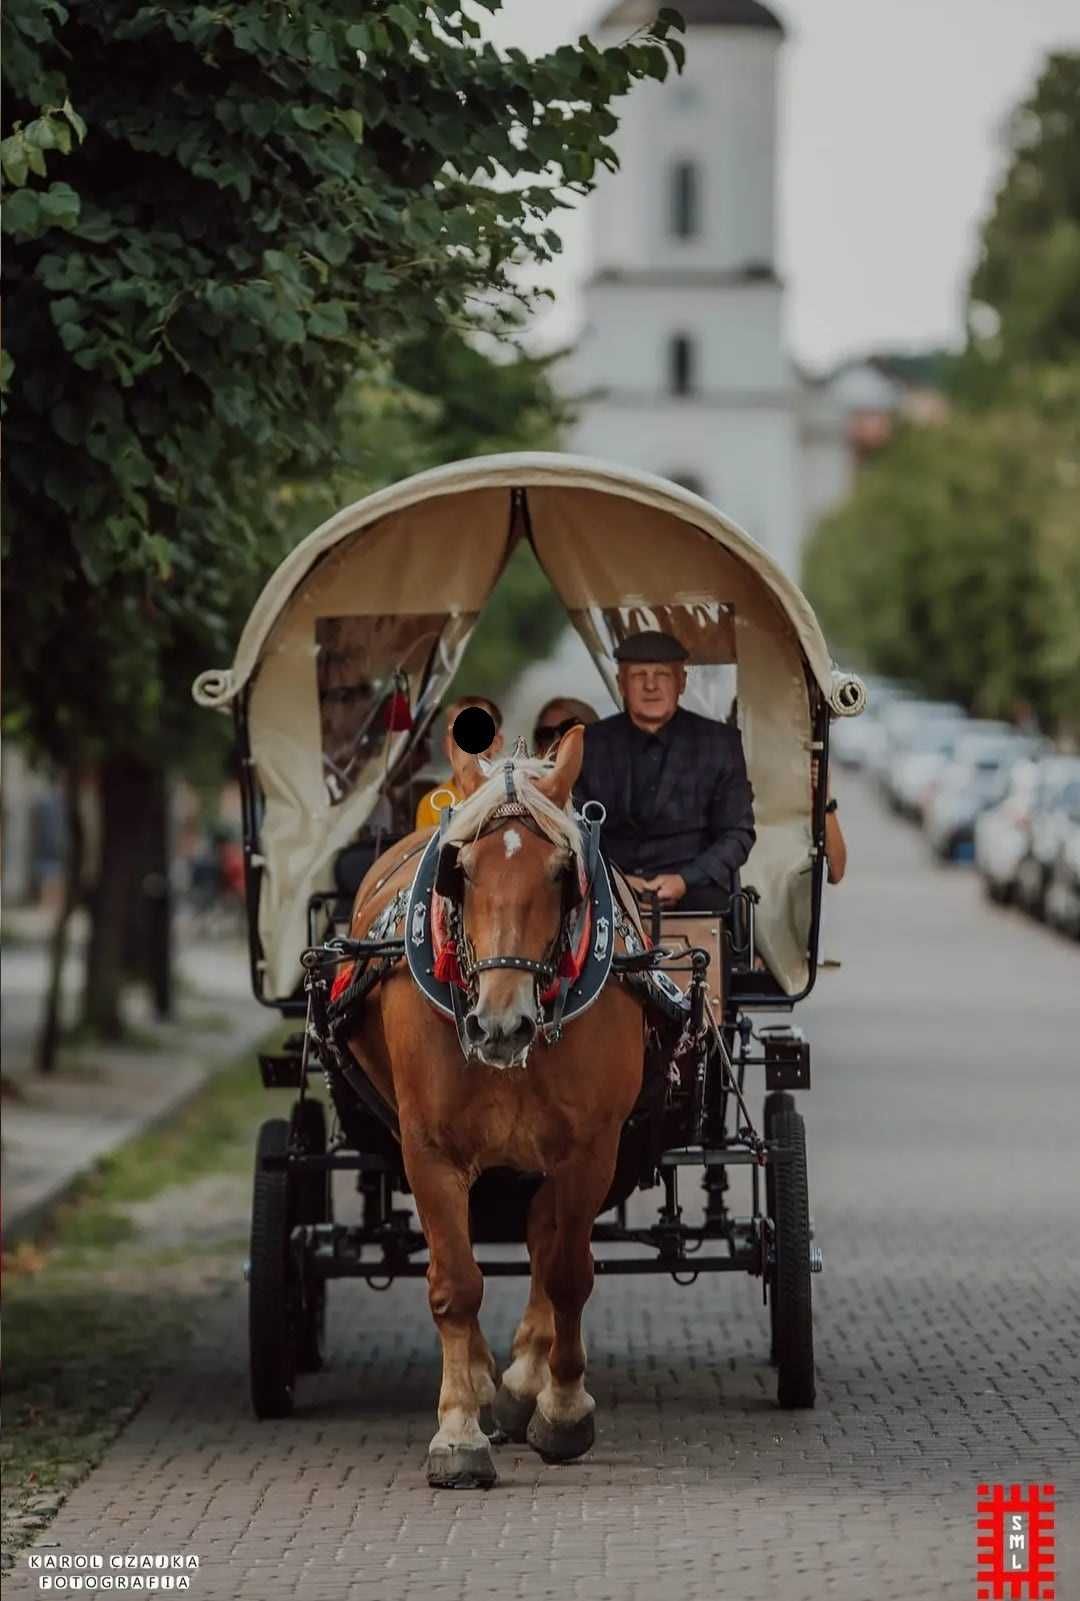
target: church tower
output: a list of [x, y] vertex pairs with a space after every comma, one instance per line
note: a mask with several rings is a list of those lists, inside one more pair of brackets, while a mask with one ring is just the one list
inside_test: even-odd
[[[678, 0], [687, 23], [685, 72], [636, 86], [621, 107], [621, 123], [613, 141], [622, 165], [617, 175], [602, 175], [590, 203], [593, 271], [584, 291], [585, 326], [569, 370], [569, 386], [581, 404], [573, 448], [670, 477], [702, 494], [739, 523], [796, 577], [805, 524], [803, 439], [809, 397], [785, 355], [782, 325], [783, 288], [776, 269], [777, 70], [784, 29], [775, 14], [756, 0]], [[619, 0], [602, 20], [598, 43], [622, 41], [656, 13], [651, 0]], [[820, 447], [821, 417], [814, 429]]]

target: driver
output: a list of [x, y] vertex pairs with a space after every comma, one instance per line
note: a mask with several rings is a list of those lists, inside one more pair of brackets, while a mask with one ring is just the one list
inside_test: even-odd
[[655, 890], [663, 906], [688, 911], [710, 911], [725, 908], [755, 839], [753, 800], [738, 728], [692, 713], [678, 704], [686, 686], [688, 652], [676, 638], [657, 630], [628, 636], [615, 651], [624, 711], [593, 724], [585, 732], [583, 768], [574, 793], [579, 807], [590, 799], [601, 802], [607, 811], [603, 834], [608, 855], [636, 889]]

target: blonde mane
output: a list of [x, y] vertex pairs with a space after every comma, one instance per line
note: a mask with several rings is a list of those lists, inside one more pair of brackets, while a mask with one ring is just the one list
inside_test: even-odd
[[[583, 844], [579, 825], [569, 808], [561, 809], [543, 794], [535, 782], [536, 778], [549, 776], [554, 770], [553, 763], [538, 758], [520, 757], [512, 761], [515, 795], [544, 834], [555, 844], [572, 852], [581, 861], [583, 854]], [[508, 802], [504, 771], [505, 761], [497, 761], [492, 775], [466, 800], [454, 808], [444, 836], [445, 843], [464, 844], [477, 838], [499, 807]]]

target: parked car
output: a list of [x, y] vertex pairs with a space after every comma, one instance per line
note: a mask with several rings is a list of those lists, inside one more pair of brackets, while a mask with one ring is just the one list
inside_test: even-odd
[[1052, 872], [1071, 828], [1073, 814], [1080, 811], [1080, 759], [1061, 759], [1052, 778], [1043, 785], [1033, 810], [1027, 846], [1016, 875], [1016, 898], [1026, 911], [1041, 919], [1046, 913], [1046, 900]]
[[956, 703], [906, 697], [897, 697], [886, 706], [882, 712], [883, 744], [873, 769], [883, 786], [893, 761], [907, 750], [925, 727], [936, 720], [963, 721], [966, 715], [963, 708]]
[[957, 743], [966, 726], [964, 721], [955, 721], [945, 718], [934, 718], [917, 729], [908, 743], [895, 751], [883, 776], [883, 786], [889, 806], [899, 815], [911, 818], [920, 817], [922, 798], [928, 787], [948, 765], [954, 757]]
[[1010, 771], [1020, 761], [1030, 759], [1040, 747], [1040, 740], [1020, 735], [998, 736], [976, 735], [960, 740], [953, 761], [944, 772], [925, 813], [924, 822], [931, 849], [940, 860], [972, 859], [975, 822], [979, 815], [1003, 800], [1008, 789]]
[[1019, 762], [1010, 772], [1008, 790], [1000, 803], [982, 813], [976, 820], [974, 838], [975, 863], [990, 899], [1005, 902], [1016, 896], [1018, 872], [1030, 850], [1034, 818], [1072, 777], [1080, 776], [1080, 758], [1049, 756], [1041, 759]]
[[1054, 927], [1080, 941], [1080, 808], [1071, 812], [1068, 826], [1061, 841], [1051, 871], [1045, 899], [1047, 921]]
[[901, 758], [898, 767], [904, 773], [902, 801], [906, 803], [906, 814], [924, 821], [939, 784], [952, 762], [961, 759], [961, 751], [977, 751], [980, 747], [974, 743], [977, 737], [995, 736], [1007, 740], [1016, 735], [1008, 723], [987, 719], [968, 719], [956, 724], [938, 718], [923, 731], [927, 741], [935, 739], [935, 731], [940, 730], [938, 735], [939, 751], [932, 759], [928, 756], [910, 769], [906, 769], [907, 757]]

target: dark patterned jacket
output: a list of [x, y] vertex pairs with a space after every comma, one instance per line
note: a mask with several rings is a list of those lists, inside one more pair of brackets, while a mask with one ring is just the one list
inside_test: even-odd
[[574, 795], [579, 806], [589, 799], [602, 802], [608, 814], [601, 834], [607, 854], [622, 870], [649, 878], [663, 872], [679, 872], [696, 901], [713, 889], [727, 896], [737, 885], [737, 872], [748, 856], [755, 839], [753, 799], [738, 729], [679, 708], [660, 734], [664, 744], [658, 781], [650, 794], [635, 794], [635, 774], [641, 790], [641, 735], [624, 712], [605, 719], [585, 729], [583, 768]]

